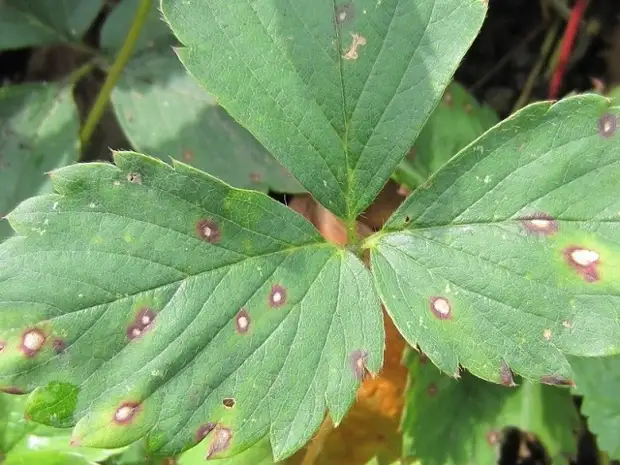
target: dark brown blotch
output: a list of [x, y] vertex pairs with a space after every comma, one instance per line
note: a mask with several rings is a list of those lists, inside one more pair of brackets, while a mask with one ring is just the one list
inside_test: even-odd
[[335, 7], [335, 17], [337, 24], [341, 24], [347, 21], [351, 21], [355, 16], [355, 12], [353, 2], [342, 4]]
[[131, 340], [142, 337], [145, 332], [150, 330], [153, 326], [153, 324], [157, 315], [153, 309], [146, 307], [142, 307], [137, 313], [135, 318], [131, 325], [127, 329], [127, 337]]
[[427, 388], [427, 393], [429, 397], [433, 397], [437, 395], [438, 389], [435, 383], [430, 383]]
[[209, 422], [204, 424], [199, 427], [196, 433], [196, 441], [199, 442], [203, 440], [209, 433], [215, 429], [216, 425], [217, 424], [213, 422]]
[[500, 380], [501, 384], [508, 387], [513, 387], [517, 385], [514, 382], [513, 375], [511, 370], [507, 363], [502, 359], [500, 370]]
[[223, 402], [224, 407], [230, 409], [235, 407], [236, 402], [234, 398], [224, 398], [222, 404]]
[[206, 459], [208, 460], [212, 458], [217, 454], [227, 449], [229, 446], [233, 435], [231, 429], [223, 426], [217, 425], [215, 429], [213, 439], [209, 447], [207, 452]]
[[367, 359], [368, 355], [366, 351], [362, 350], [354, 350], [349, 357], [349, 365], [352, 372], [356, 380], [361, 381], [363, 380], [367, 370]]
[[598, 124], [599, 133], [602, 137], [607, 138], [614, 136], [616, 132], [617, 128], [617, 118], [614, 114], [607, 113], [600, 118]]
[[285, 288], [277, 284], [272, 286], [269, 296], [268, 301], [269, 306], [273, 308], [277, 308], [281, 307], [286, 304], [287, 296], [287, 292]]
[[246, 308], [241, 308], [239, 312], [235, 315], [235, 324], [236, 332], [240, 334], [244, 334], [248, 332], [250, 325], [251, 321], [250, 316]]
[[196, 232], [199, 237], [203, 240], [210, 243], [214, 244], [219, 242], [221, 234], [221, 229], [212, 219], [208, 218], [200, 220], [196, 224]]
[[541, 383], [549, 385], [557, 386], [561, 386], [574, 387], [575, 385], [574, 381], [559, 375], [550, 375], [548, 376], [543, 376], [540, 381]]
[[66, 350], [67, 346], [66, 342], [63, 339], [59, 338], [54, 338], [53, 342], [52, 343], [52, 348], [54, 352], [58, 354], [62, 353]]
[[521, 223], [529, 233], [540, 235], [554, 235], [558, 230], [558, 221], [550, 215], [541, 212], [521, 218]]

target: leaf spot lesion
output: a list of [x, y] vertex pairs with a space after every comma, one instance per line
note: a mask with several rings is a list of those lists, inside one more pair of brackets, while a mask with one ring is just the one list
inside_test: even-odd
[[361, 35], [356, 33], [352, 33], [352, 42], [348, 50], [343, 58], [347, 60], [354, 60], [358, 59], [359, 55], [358, 51], [359, 47], [366, 45], [367, 41], [365, 37]]

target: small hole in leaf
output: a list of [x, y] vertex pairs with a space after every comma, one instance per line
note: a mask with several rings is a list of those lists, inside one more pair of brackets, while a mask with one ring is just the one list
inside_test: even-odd
[[221, 233], [220, 227], [211, 219], [204, 219], [197, 222], [196, 227], [196, 231], [199, 237], [203, 240], [210, 243], [216, 243], [219, 241]]
[[142, 182], [141, 174], [133, 172], [135, 173], [129, 173], [127, 176], [127, 180], [132, 183], [139, 184], [143, 183]]
[[404, 219], [404, 224], [409, 224], [410, 222], [410, 217], [408, 216], [407, 215]]
[[223, 401], [224, 408], [225, 407], [229, 409], [234, 407], [236, 403], [235, 399], [233, 398], [224, 398]]

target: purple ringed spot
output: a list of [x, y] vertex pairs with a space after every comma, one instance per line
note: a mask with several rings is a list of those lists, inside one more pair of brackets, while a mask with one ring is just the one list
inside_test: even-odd
[[598, 265], [600, 264], [600, 254], [593, 250], [577, 246], [572, 247], [569, 247], [564, 250], [564, 257], [567, 263], [580, 274], [585, 281], [590, 282], [599, 281]]
[[441, 320], [448, 320], [452, 318], [451, 307], [450, 302], [446, 298], [438, 296], [434, 296], [430, 298], [430, 308], [435, 317]]
[[617, 129], [617, 118], [614, 114], [607, 113], [600, 118], [598, 125], [599, 133], [602, 137], [607, 138], [612, 137], [615, 133]]
[[277, 308], [281, 307], [286, 303], [287, 297], [287, 293], [285, 288], [277, 284], [272, 286], [269, 296], [268, 301], [269, 306], [273, 308]]
[[539, 213], [531, 216], [522, 218], [521, 221], [526, 230], [531, 233], [543, 235], [554, 235], [558, 230], [558, 223], [554, 218], [547, 214], [543, 213]]
[[204, 219], [196, 222], [196, 231], [198, 236], [203, 240], [210, 243], [214, 244], [219, 242], [221, 233], [220, 227], [211, 219]]
[[213, 439], [209, 447], [206, 457], [207, 460], [212, 458], [212, 457], [228, 448], [233, 435], [231, 429], [226, 427], [220, 426], [218, 425], [215, 430]]
[[113, 419], [115, 423], [120, 424], [129, 424], [140, 409], [140, 404], [136, 402], [125, 402], [118, 407], [114, 414]]
[[242, 334], [246, 334], [249, 329], [251, 320], [247, 309], [243, 308], [235, 315], [235, 326], [237, 333]]
[[209, 422], [204, 424], [199, 427], [196, 433], [196, 438], [197, 442], [199, 442], [203, 440], [209, 433], [215, 429], [216, 425], [217, 424], [213, 422]]
[[514, 383], [512, 372], [510, 368], [506, 362], [502, 360], [501, 362], [500, 375], [500, 381], [502, 385], [509, 387], [513, 387], [517, 384]]
[[35, 356], [41, 349], [46, 341], [46, 336], [40, 329], [32, 328], [27, 330], [22, 334], [22, 338], [20, 348], [26, 357], [30, 358]]

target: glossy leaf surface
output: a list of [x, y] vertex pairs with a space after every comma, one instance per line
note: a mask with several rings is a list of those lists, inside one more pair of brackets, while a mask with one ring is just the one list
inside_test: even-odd
[[0, 49], [13, 49], [67, 42], [78, 42], [96, 17], [103, 5], [102, 0], [2, 0], [0, 4]]
[[617, 133], [617, 119], [620, 109], [602, 97], [592, 95], [570, 98], [553, 105], [545, 102], [531, 105], [494, 128], [464, 150], [409, 198], [387, 223], [385, 233], [369, 241], [373, 274], [384, 304], [404, 337], [413, 345], [417, 344], [437, 366], [449, 374], [456, 374], [459, 364], [481, 378], [500, 384], [510, 378], [510, 369], [532, 380], [555, 384], [570, 384], [573, 374], [566, 354], [598, 356], [620, 352], [620, 155], [620, 137]]
[[374, 199], [412, 143], [444, 90], [459, 62], [481, 26], [486, 10], [485, 3], [478, 0], [358, 0], [349, 2], [329, 0], [306, 2], [282, 0], [188, 2], [183, 0], [162, 0], [162, 10], [176, 35], [186, 48], [179, 50], [179, 56], [192, 75], [212, 94], [223, 107], [281, 161], [315, 198], [338, 216], [353, 219]]
[[[548, 456], [554, 464], [569, 464], [568, 458], [576, 452], [576, 442], [573, 430], [579, 426], [579, 419], [570, 394], [567, 389], [525, 382], [515, 388], [488, 383], [464, 371], [459, 381], [446, 376], [430, 363], [410, 352], [407, 363], [410, 369], [410, 387], [407, 392], [405, 412], [402, 424], [405, 454], [416, 457], [425, 465], [473, 465], [498, 463], [505, 432], [509, 428], [519, 428], [524, 434], [534, 435], [546, 449]], [[507, 464], [515, 461], [504, 455], [503, 459]]]
[[219, 456], [244, 450], [268, 433], [277, 459], [292, 453], [310, 439], [328, 409], [338, 423], [353, 402], [355, 391], [366, 369], [374, 373], [381, 367], [383, 344], [382, 316], [369, 274], [357, 257], [324, 241], [309, 222], [283, 205], [257, 192], [236, 190], [180, 162], [171, 167], [155, 159], [128, 152], [116, 153], [116, 166], [101, 163], [76, 165], [53, 172], [55, 194], [33, 198], [23, 203], [8, 217], [18, 235], [0, 246], [0, 339], [5, 347], [0, 353], [0, 387], [28, 391], [40, 385], [30, 401], [42, 421], [44, 406], [63, 401], [63, 415], [47, 421], [76, 423], [73, 439], [86, 446], [115, 447], [126, 445], [146, 435], [152, 451], [171, 457], [204, 438], [205, 455]]
[[[0, 88], [0, 216], [4, 216], [20, 202], [28, 197], [52, 190], [46, 173], [55, 168], [75, 162], [78, 158], [79, 142], [79, 122], [76, 108], [73, 101], [71, 89], [53, 84], [24, 84]], [[10, 235], [10, 228], [5, 220], [0, 220], [0, 241]]]

